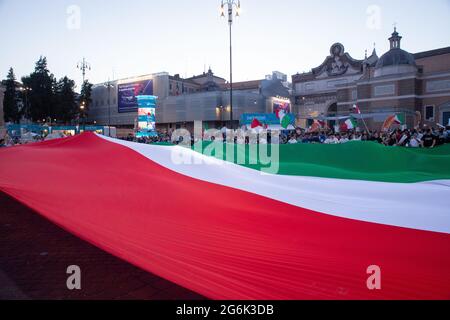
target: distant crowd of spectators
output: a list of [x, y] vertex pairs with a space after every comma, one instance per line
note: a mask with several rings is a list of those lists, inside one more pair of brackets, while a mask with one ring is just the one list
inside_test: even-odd
[[136, 137], [130, 133], [126, 138], [122, 138], [122, 140], [146, 144], [165, 143], [172, 143], [171, 134], [170, 134], [166, 132], [158, 131], [156, 136], [146, 137]]
[[430, 148], [450, 142], [450, 130], [442, 128], [439, 129], [431, 128], [425, 129], [406, 129], [404, 130], [398, 129], [387, 132], [371, 131], [358, 132], [352, 130], [342, 133], [337, 133], [331, 130], [312, 133], [308, 133], [301, 129], [297, 129], [289, 134], [284, 140], [287, 144], [308, 143], [312, 143], [335, 144], [346, 143], [350, 141], [373, 141], [388, 146], [396, 146], [416, 148]]
[[[372, 131], [366, 131], [360, 132], [355, 130], [351, 130], [347, 132], [336, 132], [332, 130], [324, 130], [316, 132], [309, 132], [300, 128], [293, 130], [284, 130], [278, 137], [272, 136], [270, 129], [267, 135], [259, 134], [245, 134], [234, 137], [234, 143], [239, 144], [307, 144], [311, 143], [316, 144], [340, 144], [352, 141], [373, 141], [388, 146], [395, 146], [415, 148], [432, 148], [446, 143], [450, 143], [450, 127], [443, 128], [407, 129], [403, 130], [397, 129], [388, 132]], [[148, 144], [161, 143], [169, 143], [177, 144], [185, 142], [183, 137], [174, 138], [171, 132], [158, 132], [157, 136], [137, 138], [133, 135], [129, 135], [125, 140]], [[0, 147], [5, 147], [30, 143], [44, 140], [44, 137], [35, 134], [23, 138], [16, 137], [12, 138], [7, 135], [3, 138], [0, 138]], [[225, 128], [221, 130], [223, 141], [229, 141]], [[213, 141], [217, 139], [215, 136], [208, 136], [204, 135], [203, 141]], [[191, 144], [197, 142], [192, 139]], [[250, 130], [244, 132], [252, 132]]]
[[43, 134], [39, 134], [28, 132], [20, 136], [11, 136], [8, 134], [6, 134], [2, 137], [0, 137], [0, 147], [9, 147], [21, 145], [26, 145], [26, 144], [39, 142], [47, 140], [56, 139], [66, 137], [63, 133]]
[[[273, 143], [278, 144], [341, 144], [353, 141], [370, 141], [379, 143], [388, 146], [397, 146], [415, 148], [432, 148], [446, 143], [450, 143], [450, 128], [404, 129], [406, 130], [396, 129], [388, 132], [372, 131], [361, 131], [351, 130], [347, 132], [336, 132], [332, 130], [324, 130], [316, 132], [309, 132], [300, 128], [293, 130], [285, 130], [276, 138], [272, 137], [270, 129], [267, 135], [257, 134], [252, 136], [247, 134], [234, 137], [234, 143], [239, 144], [269, 144]], [[169, 143], [178, 144], [185, 142], [183, 137], [172, 137], [172, 132], [158, 132], [158, 136], [142, 138], [136, 138], [131, 135], [125, 140], [148, 144], [157, 143]], [[218, 137], [204, 135], [203, 141], [217, 141]], [[226, 130], [222, 128], [221, 132], [223, 141], [230, 141], [227, 137]], [[191, 144], [197, 142], [191, 137]]]
[[33, 137], [29, 138], [23, 139], [20, 137], [10, 137], [9, 135], [6, 135], [2, 138], [0, 138], [0, 147], [8, 147], [20, 145], [23, 145], [36, 142], [44, 141], [44, 137], [43, 137], [39, 135], [34, 135]]

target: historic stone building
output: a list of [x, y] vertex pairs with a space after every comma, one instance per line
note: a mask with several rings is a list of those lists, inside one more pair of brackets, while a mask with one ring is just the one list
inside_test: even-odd
[[[371, 129], [379, 129], [387, 116], [396, 113], [404, 114], [407, 126], [423, 125], [434, 126], [438, 123], [442, 125], [448, 125], [450, 116], [450, 47], [413, 54], [401, 49], [401, 37], [395, 29], [390, 39], [390, 50], [379, 58], [375, 51], [361, 60], [354, 59], [344, 51], [343, 45], [338, 43], [331, 47], [330, 54], [320, 66], [308, 73], [292, 75], [293, 87], [294, 110], [298, 115], [300, 124], [306, 126], [312, 118], [349, 116], [352, 106], [356, 104], [363, 113], [362, 117]], [[329, 120], [329, 125], [335, 125], [335, 120]]]

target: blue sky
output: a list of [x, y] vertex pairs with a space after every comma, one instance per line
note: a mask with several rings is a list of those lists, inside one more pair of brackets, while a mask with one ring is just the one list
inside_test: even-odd
[[[200, 73], [210, 66], [216, 74], [228, 79], [228, 29], [226, 20], [220, 17], [219, 10], [220, 0], [161, 1], [151, 0], [33, 0], [0, 0], [0, 77], [5, 77], [10, 66], [14, 67], [16, 74], [20, 77], [31, 72], [39, 55], [47, 55], [50, 70], [59, 78], [66, 75], [81, 83], [81, 75], [75, 64], [85, 56], [92, 66], [92, 70], [87, 74], [91, 82], [102, 82], [114, 76], [118, 78], [164, 71], [190, 76]], [[403, 38], [402, 47], [411, 52], [416, 52], [450, 46], [450, 0], [411, 1], [401, 0], [361, 0], [357, 1], [317, 0], [242, 0], [243, 15], [234, 23], [234, 81], [242, 81], [262, 78], [273, 70], [278, 70], [291, 75], [297, 72], [308, 71], [322, 63], [333, 43], [340, 41], [354, 58], [363, 59], [365, 48], [372, 52], [374, 42], [379, 54], [388, 50], [388, 38], [395, 22]], [[75, 11], [67, 12], [74, 5], [80, 10], [79, 21]]]

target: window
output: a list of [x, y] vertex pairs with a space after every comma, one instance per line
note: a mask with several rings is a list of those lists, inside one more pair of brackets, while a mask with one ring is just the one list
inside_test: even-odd
[[435, 117], [435, 107], [433, 106], [426, 106], [425, 109], [425, 120], [428, 121], [434, 121]]
[[442, 116], [443, 118], [443, 123], [441, 123], [445, 126], [450, 126], [450, 112], [443, 112]]
[[348, 83], [348, 80], [346, 79], [341, 79], [339, 80], [328, 81], [327, 83], [327, 87], [330, 88], [334, 88], [339, 85], [343, 85]]
[[351, 93], [352, 97], [352, 101], [356, 101], [357, 99], [357, 91], [355, 88], [354, 91], [353, 89]]
[[446, 79], [447, 80], [442, 80], [428, 81], [426, 85], [426, 88], [427, 92], [431, 92], [440, 91], [450, 90], [450, 80]]
[[395, 85], [393, 84], [389, 85], [382, 85], [374, 87], [374, 94], [375, 96], [394, 95], [395, 91]]
[[305, 90], [308, 91], [314, 91], [315, 89], [315, 84], [313, 83], [306, 83], [305, 86]]

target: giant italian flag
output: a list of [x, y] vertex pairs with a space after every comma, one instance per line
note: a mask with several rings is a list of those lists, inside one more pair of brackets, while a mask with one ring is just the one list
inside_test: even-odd
[[[188, 148], [135, 144], [86, 133], [80, 136], [0, 150], [0, 190], [10, 195], [61, 227], [108, 252], [144, 269], [212, 299], [450, 299], [450, 147], [446, 146], [432, 150], [416, 150], [385, 147], [370, 143], [351, 143], [344, 145], [300, 145], [280, 146], [279, 174], [264, 174], [258, 171], [263, 165], [257, 161], [243, 165], [222, 161]], [[369, 290], [367, 286], [367, 268], [373, 265], [381, 267], [381, 290]], [[236, 153], [242, 152], [248, 160], [252, 161], [248, 146], [236, 146]], [[181, 158], [192, 160], [182, 163]]]

